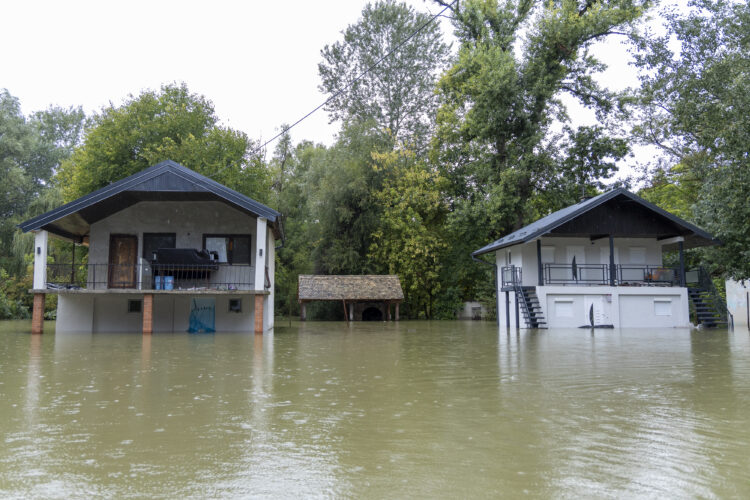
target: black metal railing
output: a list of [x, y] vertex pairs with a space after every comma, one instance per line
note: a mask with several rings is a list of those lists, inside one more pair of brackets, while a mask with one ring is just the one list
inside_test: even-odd
[[149, 263], [120, 265], [112, 264], [47, 264], [47, 288], [83, 289], [92, 290], [119, 289], [164, 290], [255, 290], [255, 267], [248, 265], [215, 264], [207, 265], [171, 265], [161, 264], [155, 269]]
[[[579, 285], [611, 285], [610, 266], [606, 264], [544, 264], [543, 275], [545, 284]], [[622, 286], [679, 286], [679, 268], [655, 265], [619, 265], [615, 265], [615, 285]]]
[[726, 321], [728, 327], [734, 330], [734, 320], [732, 315], [727, 306], [726, 298], [722, 297], [715, 285], [708, 272], [702, 266], [698, 268], [690, 270], [686, 272], [686, 286], [698, 288], [703, 294], [703, 300], [719, 315], [719, 319]]
[[506, 266], [502, 267], [501, 272], [501, 284], [502, 288], [514, 287], [516, 285], [520, 285], [522, 282], [522, 269], [513, 265], [511, 266]]
[[544, 280], [546, 284], [569, 284], [573, 283], [584, 284], [609, 284], [609, 266], [605, 264], [579, 264], [575, 265], [569, 264], [544, 264]]

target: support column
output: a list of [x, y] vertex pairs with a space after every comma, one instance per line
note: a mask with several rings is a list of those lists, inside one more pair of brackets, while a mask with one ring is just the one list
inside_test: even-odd
[[509, 330], [511, 325], [510, 322], [510, 308], [509, 293], [507, 290], [505, 293], [505, 302], [506, 322], [506, 326]]
[[354, 319], [354, 305], [353, 303], [349, 303], [348, 308], [349, 306], [349, 312], [348, 310], [349, 317], [349, 321], [353, 321]]
[[32, 327], [31, 334], [42, 334], [43, 332], [44, 311], [45, 299], [45, 294], [41, 293], [35, 293], [34, 295], [32, 315]]
[[683, 241], [678, 241], [679, 263], [679, 282], [681, 287], [685, 287], [686, 285], [685, 265], [684, 252], [684, 245]]
[[306, 321], [306, 303], [304, 302], [300, 302], [300, 321]]
[[537, 251], [538, 275], [538, 286], [544, 286], [543, 270], [542, 261], [541, 240], [539, 238], [536, 243]]
[[254, 312], [254, 334], [264, 334], [263, 321], [263, 312], [264, 295], [258, 294], [255, 295]]
[[391, 303], [389, 302], [385, 302], [386, 312], [386, 321], [391, 321]]
[[614, 239], [611, 234], [609, 237], [609, 271], [610, 277], [609, 275], [610, 286], [615, 286], [616, 276], [616, 272], [614, 250]]
[[399, 309], [400, 303], [398, 302], [396, 302], [395, 307], [395, 321], [397, 321], [398, 322], [400, 318], [399, 315]]
[[255, 276], [254, 287], [256, 291], [265, 291], [265, 266], [266, 258], [267, 228], [267, 219], [261, 217], [257, 217], [256, 234], [256, 252], [254, 261], [255, 267]]
[[143, 314], [142, 331], [143, 335], [151, 335], [153, 332], [153, 294], [144, 294], [143, 299], [143, 307], [142, 316]]
[[47, 257], [48, 235], [48, 231], [40, 231], [35, 234], [34, 257], [33, 289], [41, 290], [46, 289], [47, 273]]
[[520, 328], [519, 307], [518, 298], [518, 294], [514, 292], [515, 302], [515, 325], [517, 329]]

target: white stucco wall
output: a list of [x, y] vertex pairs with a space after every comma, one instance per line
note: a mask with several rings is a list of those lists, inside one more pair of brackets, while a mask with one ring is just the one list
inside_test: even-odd
[[748, 305], [750, 302], [750, 281], [740, 282], [729, 280], [726, 283], [727, 308], [733, 317], [735, 327], [740, 326], [748, 327]]
[[[142, 328], [142, 313], [127, 313], [128, 300], [142, 300], [142, 296], [127, 294], [60, 294], [58, 301], [58, 316], [56, 324], [56, 333], [86, 333], [127, 332], [140, 333]], [[243, 296], [221, 295], [215, 297], [215, 324], [217, 332], [252, 332], [254, 323], [254, 296]], [[188, 330], [192, 296], [159, 294], [154, 296], [153, 323], [153, 333], [184, 332]], [[242, 312], [229, 312], [229, 301], [233, 298], [240, 298], [242, 302]]]

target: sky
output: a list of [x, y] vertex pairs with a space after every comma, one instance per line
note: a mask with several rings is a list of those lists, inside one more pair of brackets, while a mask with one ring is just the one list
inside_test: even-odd
[[[212, 1], [134, 0], [126, 2], [69, 0], [64, 2], [43, 0], [4, 2], [0, 11], [4, 20], [0, 38], [0, 86], [19, 98], [24, 114], [54, 106], [81, 106], [89, 114], [111, 103], [118, 106], [129, 96], [173, 82], [185, 82], [190, 90], [211, 99], [222, 124], [246, 132], [251, 139], [264, 141], [276, 135], [283, 123], [293, 123], [326, 99], [319, 89], [318, 66], [321, 48], [342, 39], [341, 31], [357, 21], [367, 0], [281, 0], [273, 2], [216, 0]], [[611, 67], [600, 77], [608, 86], [618, 89], [637, 84], [624, 47], [614, 38], [596, 49], [596, 53]], [[304, 139], [331, 144], [339, 126], [331, 123], [322, 109], [291, 131], [294, 142]], [[415, 9], [437, 13], [439, 5], [422, 0], [407, 0]], [[574, 107], [571, 112], [577, 124], [590, 124], [594, 116]], [[441, 20], [448, 42], [452, 39], [450, 23]]]

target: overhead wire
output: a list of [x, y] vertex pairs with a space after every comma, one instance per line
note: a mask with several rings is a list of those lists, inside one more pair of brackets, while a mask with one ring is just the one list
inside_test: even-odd
[[[293, 123], [283, 129], [273, 137], [251, 151], [250, 156], [254, 155], [261, 151], [267, 146], [335, 99], [350, 89], [357, 82], [373, 70], [386, 59], [396, 52], [418, 34], [454, 5], [459, 0], [454, 0], [446, 5], [441, 11], [434, 15], [393, 48], [381, 57], [374, 63], [323, 102]], [[226, 165], [212, 175], [217, 175], [229, 165]]]

